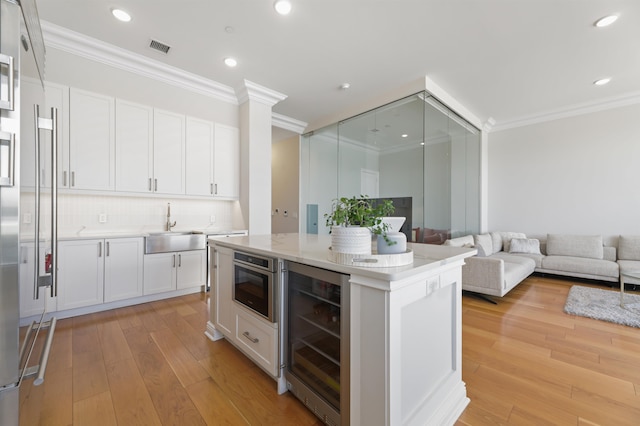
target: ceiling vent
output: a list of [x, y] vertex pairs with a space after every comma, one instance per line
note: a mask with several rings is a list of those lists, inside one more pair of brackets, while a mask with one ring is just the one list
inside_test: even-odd
[[151, 40], [150, 45], [149, 47], [165, 54], [167, 54], [171, 47], [167, 45], [156, 40]]

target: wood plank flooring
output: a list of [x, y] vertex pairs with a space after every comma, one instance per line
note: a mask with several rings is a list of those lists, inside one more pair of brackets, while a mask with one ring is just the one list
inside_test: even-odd
[[563, 309], [571, 285], [595, 286], [604, 289], [608, 287], [587, 282], [531, 276], [494, 305], [472, 297], [463, 296], [463, 376], [471, 402], [457, 422], [457, 426], [466, 425], [640, 425], [640, 329], [564, 314]]
[[[207, 318], [207, 294], [194, 294], [186, 296], [98, 313], [59, 321], [44, 385], [34, 387], [31, 380], [25, 382], [20, 390], [21, 425], [320, 425], [320, 421], [290, 394], [277, 395], [274, 381], [225, 340], [211, 342], [203, 335]], [[534, 276], [523, 282], [495, 305], [472, 297], [463, 296], [463, 376], [471, 402], [457, 422], [456, 426], [477, 425], [640, 425], [640, 329], [632, 328], [565, 314], [563, 308], [570, 286], [591, 284]]]

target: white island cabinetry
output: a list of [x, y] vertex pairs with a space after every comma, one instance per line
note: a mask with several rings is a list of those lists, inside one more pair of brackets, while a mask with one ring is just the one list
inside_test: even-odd
[[[217, 299], [211, 303], [210, 321], [207, 325], [207, 335], [211, 338], [225, 337], [232, 341], [243, 334], [238, 328], [230, 339], [228, 328], [240, 325], [230, 321], [231, 313], [224, 310], [231, 304], [232, 258], [228, 253], [235, 249], [280, 259], [285, 262], [294, 262], [349, 275], [350, 300], [342, 315], [349, 315], [349, 359], [347, 364], [349, 383], [340, 384], [348, 393], [348, 405], [341, 410], [341, 424], [355, 426], [374, 425], [453, 425], [469, 402], [461, 371], [461, 270], [465, 258], [476, 254], [474, 249], [447, 247], [422, 244], [408, 244], [414, 253], [414, 264], [387, 268], [365, 268], [333, 263], [327, 260], [330, 236], [301, 234], [279, 234], [240, 237], [232, 239], [209, 240], [215, 247], [216, 277], [213, 281]], [[277, 357], [283, 365], [289, 363], [282, 339]], [[287, 330], [286, 315], [280, 329]], [[253, 360], [257, 358], [240, 346]], [[281, 377], [274, 375], [280, 386]], [[284, 300], [280, 294], [277, 300]]]

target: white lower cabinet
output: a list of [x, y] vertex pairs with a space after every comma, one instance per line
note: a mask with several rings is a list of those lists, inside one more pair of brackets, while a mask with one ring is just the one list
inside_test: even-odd
[[206, 250], [189, 251], [151, 254], [144, 255], [144, 277], [143, 294], [145, 295], [205, 285], [206, 275]]
[[79, 240], [58, 242], [58, 310], [63, 310], [82, 307], [103, 303], [104, 299], [104, 239], [95, 240]]
[[108, 302], [142, 296], [143, 280], [143, 260], [144, 240], [141, 238], [120, 238], [105, 240], [104, 295], [104, 301]]
[[237, 322], [236, 332], [234, 338], [238, 346], [258, 364], [274, 377], [278, 375], [278, 332], [276, 324], [266, 323], [259, 319], [254, 315], [238, 308], [236, 316]]
[[213, 294], [213, 301], [215, 308], [212, 313], [213, 315], [213, 322], [217, 330], [229, 337], [235, 335], [235, 309], [232, 292], [233, 278], [233, 251], [230, 249], [216, 246], [212, 253], [213, 261], [211, 291]]
[[143, 238], [117, 238], [115, 239], [97, 239], [62, 241], [58, 243], [58, 298], [57, 309], [62, 310], [83, 307], [142, 295], [142, 264]]

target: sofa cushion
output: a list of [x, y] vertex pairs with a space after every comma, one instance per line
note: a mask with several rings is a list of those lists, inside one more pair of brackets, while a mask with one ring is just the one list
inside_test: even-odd
[[492, 241], [490, 234], [482, 234], [478, 235], [473, 235], [475, 248], [478, 250], [478, 257], [485, 257], [493, 254]]
[[446, 240], [446, 241], [442, 244], [446, 246], [461, 247], [473, 247], [474, 245], [474, 240], [472, 235], [468, 235], [464, 236], [451, 239]]
[[618, 245], [618, 259], [625, 260], [631, 260], [640, 261], [640, 236], [626, 236], [620, 235]]
[[546, 250], [548, 256], [558, 255], [563, 256], [570, 256], [584, 258], [599, 259], [603, 259], [603, 243], [602, 236], [598, 235], [575, 235], [549, 234], [547, 236]]
[[540, 249], [540, 244], [539, 240], [535, 239], [517, 238], [513, 238], [511, 241], [509, 253], [520, 253], [537, 254], [541, 254]]
[[567, 272], [588, 275], [608, 277], [618, 277], [619, 268], [617, 263], [605, 260], [582, 257], [570, 256], [548, 255], [542, 259], [542, 269], [546, 270]]

